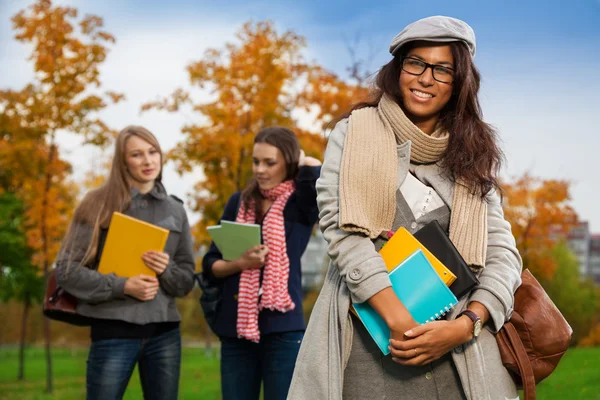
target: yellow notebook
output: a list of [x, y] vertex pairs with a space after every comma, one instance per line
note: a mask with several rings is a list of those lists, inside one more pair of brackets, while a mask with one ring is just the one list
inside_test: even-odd
[[120, 277], [130, 277], [142, 274], [156, 277], [156, 273], [145, 265], [141, 257], [146, 252], [151, 250], [163, 252], [168, 237], [169, 231], [165, 229], [114, 211], [111, 221], [98, 269], [99, 273], [106, 274], [114, 273]]
[[443, 264], [423, 245], [409, 232], [404, 228], [399, 228], [385, 245], [384, 245], [379, 252], [386, 264], [388, 271], [392, 270], [418, 249], [421, 249], [428, 260], [446, 285], [449, 286], [456, 280], [456, 276]]
[[[383, 259], [389, 272], [390, 272], [414, 253], [417, 249], [421, 249], [425, 256], [444, 283], [448, 287], [458, 278], [408, 231], [401, 226], [384, 245], [379, 252]], [[351, 305], [349, 310], [358, 317], [353, 305]]]

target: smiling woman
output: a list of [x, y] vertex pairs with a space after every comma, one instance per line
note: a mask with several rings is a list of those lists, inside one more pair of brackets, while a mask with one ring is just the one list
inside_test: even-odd
[[[162, 181], [162, 154], [160, 146], [154, 135], [142, 126], [128, 126], [117, 135], [110, 174], [102, 187], [88, 192], [77, 208], [56, 262], [56, 277], [59, 285], [78, 300], [77, 313], [89, 318], [91, 326], [91, 342], [86, 377], [87, 399], [118, 399], [122, 398], [134, 368], [138, 364], [145, 399], [177, 399], [181, 353], [181, 338], [179, 328], [180, 315], [176, 309], [175, 298], [185, 296], [193, 287], [194, 262], [191, 235], [186, 214], [180, 201], [166, 194]], [[164, 251], [148, 251], [142, 255], [142, 260], [157, 276], [141, 275], [125, 278], [114, 274], [104, 275], [97, 271], [107, 230], [114, 212], [119, 212], [169, 230], [169, 234]]]
[[[515, 290], [520, 285], [521, 262], [509, 225], [504, 218], [498, 193], [497, 171], [503, 158], [493, 129], [482, 120], [478, 101], [479, 75], [473, 63], [475, 48], [475, 32], [464, 22], [450, 17], [430, 17], [410, 24], [392, 40], [390, 48], [393, 59], [380, 69], [370, 101], [361, 103], [337, 123], [330, 136], [322, 173], [317, 185], [321, 229], [329, 245], [330, 267], [319, 298], [314, 308], [298, 358], [289, 398], [358, 399], [406, 398], [411, 399], [518, 398], [515, 386], [500, 358], [494, 334], [511, 316]], [[386, 266], [378, 252], [390, 233], [402, 227], [413, 233], [435, 219], [444, 229], [467, 263], [479, 277], [480, 285], [463, 297], [453, 310], [437, 321], [418, 325], [392, 289]], [[391, 332], [390, 355], [384, 356], [359, 320], [348, 312], [351, 303], [368, 302], [387, 324]]]

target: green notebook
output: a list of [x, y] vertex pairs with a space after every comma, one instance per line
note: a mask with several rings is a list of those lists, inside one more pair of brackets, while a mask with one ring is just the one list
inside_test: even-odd
[[232, 261], [241, 257], [245, 251], [250, 248], [261, 244], [261, 229], [259, 224], [245, 224], [222, 220], [220, 225], [207, 227], [207, 230], [216, 246], [222, 254], [224, 260]]

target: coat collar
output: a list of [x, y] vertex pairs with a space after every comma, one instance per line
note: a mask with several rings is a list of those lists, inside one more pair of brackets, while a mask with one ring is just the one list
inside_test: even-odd
[[[167, 198], [167, 194], [165, 189], [161, 182], [157, 181], [151, 191], [145, 194], [153, 197], [158, 200], [163, 200]], [[132, 186], [131, 189], [131, 200], [139, 196], [144, 196], [136, 187]]]

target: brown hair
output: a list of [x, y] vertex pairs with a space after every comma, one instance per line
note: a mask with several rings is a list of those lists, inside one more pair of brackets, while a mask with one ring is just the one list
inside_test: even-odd
[[140, 126], [128, 126], [121, 131], [116, 138], [112, 163], [109, 175], [105, 182], [98, 188], [88, 192], [80, 203], [75, 209], [71, 224], [67, 232], [62, 248], [70, 255], [78, 233], [76, 228], [79, 223], [93, 227], [90, 243], [80, 264], [86, 265], [96, 256], [98, 243], [99, 232], [101, 228], [108, 228], [113, 212], [122, 212], [129, 207], [131, 199], [131, 189], [130, 176], [127, 168], [125, 151], [127, 141], [134, 136], [139, 138], [150, 144], [159, 152], [161, 159], [161, 171], [155, 181], [160, 182], [162, 178], [162, 165], [163, 155], [159, 144], [155, 136], [148, 130]]
[[[300, 151], [300, 146], [297, 137], [290, 129], [276, 126], [262, 129], [256, 136], [254, 140], [254, 144], [261, 143], [265, 143], [273, 146], [279, 149], [283, 155], [286, 166], [286, 176], [283, 181], [295, 179], [298, 173], [298, 167]], [[257, 180], [253, 177], [244, 189], [241, 196], [245, 209], [250, 206], [250, 200], [254, 198], [255, 210], [255, 214], [258, 221], [262, 216], [262, 210], [260, 206], [260, 200], [264, 198], [260, 192]]]
[[[474, 191], [483, 197], [493, 188], [500, 190], [497, 176], [505, 157], [499, 146], [496, 132], [494, 128], [482, 120], [482, 114], [478, 98], [478, 93], [480, 86], [480, 75], [464, 43], [458, 42], [450, 42], [451, 49], [455, 63], [456, 72], [453, 84], [453, 94], [441, 113], [439, 122], [444, 129], [450, 133], [448, 146], [440, 162], [442, 167], [448, 171], [455, 180], [460, 178], [472, 184]], [[348, 117], [353, 110], [368, 107], [377, 107], [384, 93], [390, 96], [402, 107], [399, 83], [402, 59], [412, 48], [416, 47], [417, 42], [409, 42], [400, 49], [392, 60], [381, 68], [376, 77], [374, 87], [366, 101], [356, 104], [349, 113], [341, 118]]]

